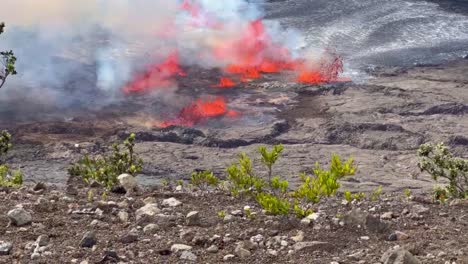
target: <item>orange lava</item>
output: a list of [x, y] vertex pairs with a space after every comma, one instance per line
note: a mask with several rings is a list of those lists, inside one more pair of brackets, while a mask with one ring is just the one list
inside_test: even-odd
[[229, 78], [225, 77], [221, 77], [220, 80], [219, 84], [218, 84], [213, 87], [220, 88], [230, 88], [236, 85], [236, 83], [232, 80]]
[[145, 72], [135, 77], [133, 81], [123, 88], [124, 93], [128, 94], [131, 93], [138, 93], [145, 92], [162, 87], [166, 87], [172, 83], [171, 78], [176, 75], [182, 76], [186, 75], [184, 71], [180, 68], [179, 63], [179, 57], [177, 52], [174, 52], [168, 56], [166, 60], [161, 63], [157, 64], [151, 65], [147, 68]]
[[177, 118], [170, 120], [165, 121], [161, 123], [161, 127], [166, 127], [175, 125], [186, 126], [192, 126], [210, 118], [221, 117], [226, 115], [232, 117], [240, 115], [236, 112], [228, 109], [224, 97], [218, 97], [212, 100], [204, 100], [198, 99], [182, 109], [179, 114]]

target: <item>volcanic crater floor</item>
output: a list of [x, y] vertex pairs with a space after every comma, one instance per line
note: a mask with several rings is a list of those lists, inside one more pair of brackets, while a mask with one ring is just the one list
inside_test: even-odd
[[230, 104], [243, 109], [242, 117], [218, 120], [209, 120], [189, 128], [183, 127], [150, 128], [145, 123], [145, 115], [133, 112], [135, 105], [119, 106], [119, 112], [112, 108], [63, 121], [59, 120], [15, 123], [0, 121], [0, 129], [7, 129], [13, 134], [15, 145], [7, 162], [22, 169], [28, 182], [44, 181], [62, 186], [68, 181], [67, 167], [84, 153], [99, 154], [106, 150], [112, 142], [121, 140], [134, 131], [137, 135], [136, 151], [145, 161], [142, 174], [138, 176], [142, 183], [150, 185], [156, 184], [162, 179], [188, 179], [194, 170], [212, 170], [223, 178], [225, 168], [236, 161], [239, 153], [244, 152], [255, 158], [255, 165], [260, 174], [264, 171], [258, 159], [257, 148], [262, 145], [284, 144], [285, 149], [274, 170], [277, 174], [297, 184], [299, 173], [311, 169], [317, 161], [326, 165], [334, 152], [344, 157], [353, 156], [358, 166], [357, 175], [343, 182], [344, 188], [352, 190], [369, 191], [381, 185], [385, 190], [400, 191], [407, 188], [424, 191], [434, 188], [434, 183], [428, 175], [420, 174], [417, 164], [416, 152], [419, 145], [426, 142], [446, 142], [458, 156], [468, 157], [468, 59], [442, 65], [405, 68], [387, 68], [373, 71], [370, 78], [364, 84], [344, 83], [316, 86], [297, 85], [272, 79], [255, 82], [228, 92], [232, 94]]

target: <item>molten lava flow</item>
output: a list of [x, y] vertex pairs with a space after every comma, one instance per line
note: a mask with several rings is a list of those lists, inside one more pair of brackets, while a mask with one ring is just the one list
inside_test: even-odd
[[333, 57], [333, 61], [325, 62], [320, 63], [320, 68], [317, 70], [313, 70], [301, 63], [298, 64], [297, 68], [299, 72], [297, 80], [298, 82], [310, 84], [316, 84], [339, 81], [338, 75], [343, 71], [343, 63], [341, 57], [337, 56], [332, 53]]
[[232, 87], [236, 85], [234, 81], [229, 78], [225, 77], [221, 77], [219, 84], [218, 84], [213, 87], [220, 88], [228, 88]]
[[206, 100], [206, 101], [199, 99], [185, 107], [181, 110], [177, 118], [169, 120], [162, 122], [161, 127], [166, 127], [174, 125], [187, 126], [192, 126], [210, 118], [219, 117], [226, 115], [231, 117], [239, 115], [236, 111], [228, 110], [224, 97], [218, 97], [213, 100]]
[[176, 75], [182, 76], [186, 75], [184, 71], [180, 68], [179, 63], [179, 57], [177, 52], [173, 52], [175, 53], [170, 54], [166, 60], [159, 64], [152, 65], [147, 68], [145, 72], [135, 78], [133, 81], [123, 88], [123, 91], [128, 94], [129, 93], [134, 93], [145, 92], [155, 88], [166, 87], [172, 83], [170, 78]]

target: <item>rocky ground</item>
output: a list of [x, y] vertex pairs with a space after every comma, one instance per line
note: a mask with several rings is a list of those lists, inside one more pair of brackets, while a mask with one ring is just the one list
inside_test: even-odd
[[235, 198], [220, 192], [201, 192], [187, 187], [163, 186], [141, 190], [126, 195], [110, 194], [107, 201], [100, 200], [100, 188], [93, 188], [94, 200], [90, 199], [88, 189], [76, 183], [61, 191], [52, 186], [42, 184], [18, 189], [4, 189], [1, 194], [0, 215], [0, 263], [217, 263], [406, 263], [468, 263], [468, 245], [468, 201], [455, 200], [445, 204], [432, 203], [426, 196], [408, 196], [401, 193], [385, 193], [373, 201], [368, 199], [347, 203], [339, 197], [328, 199], [314, 206], [315, 213], [303, 219], [267, 215], [249, 198]]

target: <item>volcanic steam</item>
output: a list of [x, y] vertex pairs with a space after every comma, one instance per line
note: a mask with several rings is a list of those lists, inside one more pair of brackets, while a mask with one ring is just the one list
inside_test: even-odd
[[[186, 0], [182, 1], [152, 0], [81, 0], [64, 4], [62, 0], [53, 0], [44, 5], [32, 0], [19, 0], [6, 4], [6, 10], [37, 10], [17, 16], [0, 13], [11, 26], [11, 33], [6, 35], [7, 44], [18, 48], [20, 81], [40, 87], [40, 93], [49, 95], [48, 101], [59, 101], [65, 107], [64, 101], [73, 101], [62, 87], [70, 76], [81, 70], [79, 66], [67, 67], [52, 62], [57, 56], [82, 62], [86, 65], [96, 65], [95, 86], [99, 93], [107, 94], [107, 101], [124, 100], [128, 96], [157, 96], [161, 93], [168, 93], [163, 97], [169, 101], [167, 94], [174, 93], [179, 78], [197, 78], [197, 76], [188, 76], [184, 69], [194, 66], [206, 69], [218, 69], [219, 75], [209, 88], [216, 89], [242, 89], [242, 84], [261, 78], [266, 74], [284, 74], [284, 80], [301, 83], [316, 84], [338, 81], [343, 65], [340, 57], [327, 50], [311, 54], [312, 47], [305, 45], [301, 34], [293, 29], [286, 29], [274, 21], [262, 20], [261, 4], [243, 0]], [[220, 96], [211, 99], [201, 95], [181, 108], [178, 117], [155, 123], [155, 125], [164, 127], [174, 125], [190, 126], [201, 123], [208, 119], [223, 116], [233, 117], [241, 114], [228, 108], [228, 99]], [[96, 95], [87, 90], [79, 96], [91, 97]], [[42, 52], [36, 61], [29, 55]], [[27, 35], [29, 45], [21, 45]]]

